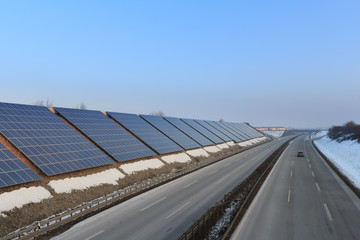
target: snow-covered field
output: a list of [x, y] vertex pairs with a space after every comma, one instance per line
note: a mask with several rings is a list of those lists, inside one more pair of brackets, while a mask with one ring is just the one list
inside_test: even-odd
[[186, 151], [186, 153], [193, 157], [206, 157], [210, 156], [209, 153], [204, 150], [205, 149], [200, 148], [198, 149], [190, 150]]
[[133, 163], [129, 163], [121, 165], [120, 167], [125, 173], [130, 174], [134, 173], [134, 172], [146, 170], [150, 169], [154, 169], [162, 167], [164, 165], [159, 159], [155, 158], [153, 159], [151, 159], [139, 161]]
[[45, 199], [51, 198], [52, 196], [50, 192], [44, 188], [42, 187], [31, 187], [27, 188], [20, 188], [20, 189], [9, 192], [7, 192], [0, 194], [0, 215], [4, 217], [6, 217], [6, 215], [1, 212], [8, 211], [9, 211], [15, 208], [20, 208], [24, 205], [30, 203], [38, 203]]
[[319, 131], [312, 135], [311, 134], [311, 138], [316, 139], [314, 138], [319, 138], [327, 135], [328, 134], [328, 130], [321, 130], [323, 131]]
[[120, 171], [114, 168], [97, 173], [88, 175], [86, 176], [67, 178], [59, 180], [53, 180], [48, 183], [49, 186], [53, 188], [56, 193], [69, 193], [74, 190], [83, 190], [91, 187], [98, 186], [103, 184], [107, 184], [118, 185], [117, 180], [126, 176], [120, 172]]
[[190, 156], [185, 153], [177, 153], [179, 154], [174, 154], [166, 156], [161, 157], [162, 160], [168, 163], [172, 163], [177, 162], [182, 163], [191, 161], [191, 160]]
[[327, 156], [329, 160], [333, 162], [336, 167], [346, 176], [352, 181], [357, 188], [360, 188], [360, 145], [357, 141], [353, 141], [347, 140], [340, 143], [326, 136], [314, 141], [317, 146], [321, 152]]
[[267, 130], [263, 131], [263, 132], [272, 136], [275, 137], [279, 138], [280, 137], [283, 135], [284, 131], [265, 131]]

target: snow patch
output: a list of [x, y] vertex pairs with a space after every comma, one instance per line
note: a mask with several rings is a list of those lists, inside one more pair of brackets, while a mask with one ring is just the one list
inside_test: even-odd
[[177, 153], [179, 154], [174, 154], [166, 156], [161, 157], [161, 159], [167, 162], [167, 163], [171, 163], [178, 162], [182, 163], [191, 161], [191, 160], [190, 156], [185, 153]]
[[241, 147], [246, 147], [254, 144], [253, 143], [251, 140], [246, 140], [248, 141], [244, 141], [237, 144]]
[[83, 190], [94, 186], [98, 186], [103, 184], [107, 184], [118, 185], [117, 180], [126, 176], [116, 169], [110, 169], [98, 173], [92, 174], [86, 176], [67, 178], [59, 180], [53, 180], [48, 183], [49, 186], [53, 188], [56, 193], [69, 193], [74, 190]]
[[126, 173], [129, 174], [133, 174], [134, 172], [152, 169], [160, 168], [165, 165], [158, 159], [156, 158], [153, 159], [143, 160], [132, 163], [124, 164], [119, 167]]
[[23, 205], [31, 203], [38, 203], [45, 199], [51, 198], [52, 196], [50, 192], [43, 187], [30, 187], [28, 188], [20, 188], [20, 189], [9, 192], [7, 192], [0, 194], [0, 212], [1, 216], [7, 216], [4, 214], [2, 214], [2, 212], [9, 211], [15, 208], [21, 208]]
[[314, 141], [314, 142], [322, 153], [326, 155], [331, 162], [333, 162], [336, 167], [346, 176], [352, 181], [357, 188], [360, 188], [360, 144], [355, 140], [347, 140], [340, 143], [326, 136], [319, 139]]
[[234, 141], [231, 141], [227, 142], [227, 145], [231, 146], [229, 147], [235, 146], [235, 145]]
[[190, 150], [186, 151], [186, 153], [193, 157], [202, 157], [200, 156], [206, 157], [211, 156], [203, 149], [202, 148], [198, 149]]
[[207, 150], [206, 151], [211, 153], [215, 153], [221, 150], [216, 146], [208, 146], [203, 148], [205, 149], [203, 150]]
[[216, 145], [219, 149], [225, 149], [229, 148], [229, 145], [227, 143], [224, 143]]
[[263, 132], [274, 137], [277, 137], [278, 138], [282, 136], [284, 132], [285, 131], [270, 131], [267, 130], [263, 131]]
[[312, 139], [319, 138], [327, 135], [328, 134], [328, 130], [321, 130], [323, 131], [319, 131], [312, 135], [311, 136]]

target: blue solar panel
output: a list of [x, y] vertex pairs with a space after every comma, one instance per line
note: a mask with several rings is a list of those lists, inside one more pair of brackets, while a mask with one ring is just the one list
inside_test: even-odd
[[251, 134], [253, 134], [251, 135], [255, 138], [258, 137], [262, 137], [263, 135], [256, 130], [251, 127], [248, 125], [244, 123], [238, 123], [238, 125], [240, 125], [242, 127]]
[[107, 112], [109, 116], [110, 116], [116, 121], [124, 127], [130, 131], [144, 142], [158, 153], [162, 154], [184, 150], [174, 142], [143, 119], [138, 116], [139, 115], [133, 114]]
[[4, 187], [22, 183], [33, 181], [40, 179], [40, 177], [34, 172], [23, 162], [9, 150], [2, 144], [0, 142], [0, 187]]
[[249, 132], [249, 129], [248, 129], [244, 126], [238, 123], [232, 123], [233, 126], [238, 129], [242, 132], [247, 136], [248, 136], [248, 139], [251, 139], [257, 137], [254, 134], [254, 133]]
[[225, 126], [219, 122], [213, 121], [209, 121], [207, 120], [206, 122], [218, 130], [222, 132], [232, 139], [235, 142], [240, 142], [242, 141], [237, 135], [235, 132], [229, 129]]
[[214, 134], [219, 137], [224, 141], [227, 142], [227, 141], [231, 141], [232, 139], [228, 136], [222, 132], [212, 126], [205, 121], [203, 120], [194, 120], [205, 128], [212, 132]]
[[140, 115], [140, 117], [141, 117], [147, 121], [152, 125], [171, 139], [183, 148], [186, 149], [190, 149], [202, 147], [196, 142], [190, 138], [178, 129], [161, 117], [159, 116], [144, 115]]
[[241, 134], [247, 139], [245, 140], [247, 140], [254, 138], [250, 136], [248, 132], [244, 131], [244, 129], [240, 128], [241, 127], [236, 125], [238, 124], [231, 122], [226, 123], [230, 126], [228, 127], [230, 127], [237, 131]]
[[224, 141], [220, 138], [205, 128], [204, 127], [193, 120], [191, 119], [187, 119], [181, 118], [181, 120], [190, 126], [203, 135], [213, 142], [216, 143], [223, 143]]
[[0, 132], [10, 141], [38, 167], [48, 176], [99, 166], [114, 163], [108, 156], [48, 109], [46, 107], [25, 105], [4, 103], [0, 103]]
[[112, 120], [99, 111], [61, 108], [55, 108], [56, 111], [69, 121], [105, 151], [119, 162], [155, 155], [153, 151], [131, 134]]
[[240, 141], [244, 141], [250, 138], [245, 134], [230, 124], [231, 123], [225, 122], [220, 123], [225, 126], [230, 130], [232, 130], [235, 134], [236, 132], [237, 136], [242, 140]]
[[165, 117], [163, 118], [172, 124], [172, 125], [176, 127], [187, 135], [193, 139], [198, 143], [203, 146], [207, 146], [215, 144], [214, 143], [197, 131], [178, 118], [172, 117]]

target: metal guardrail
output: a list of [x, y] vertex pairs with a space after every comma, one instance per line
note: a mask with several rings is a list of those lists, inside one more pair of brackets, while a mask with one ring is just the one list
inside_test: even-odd
[[[166, 176], [152, 181], [144, 182], [128, 187], [128, 188], [117, 191], [95, 200], [86, 204], [76, 207], [72, 210], [61, 213], [58, 215], [42, 221], [36, 222], [22, 230], [18, 230], [0, 238], [5, 240], [16, 239], [32, 239], [38, 236], [43, 235], [59, 227], [69, 223], [87, 215], [95, 211], [111, 206], [131, 197], [135, 196], [141, 193], [163, 184], [199, 169], [212, 164], [239, 153], [259, 145], [257, 144], [249, 147], [244, 148], [237, 152], [226, 155], [220, 159], [207, 159], [185, 169], [176, 172], [170, 173]], [[259, 144], [266, 143], [264, 142]]]
[[254, 190], [271, 165], [280, 155], [287, 146], [291, 139], [276, 150], [262, 163], [247, 177], [240, 183], [222, 198], [216, 205], [211, 208], [199, 219], [184, 233], [177, 240], [193, 240], [204, 239], [208, 233], [209, 229], [219, 220], [224, 211], [239, 194], [242, 194], [242, 203], [239, 207], [236, 215], [233, 219], [226, 232], [223, 234], [222, 239], [228, 239], [234, 226], [236, 227], [235, 223], [239, 221], [240, 213], [246, 211], [247, 206], [250, 205], [250, 197], [254, 192]]

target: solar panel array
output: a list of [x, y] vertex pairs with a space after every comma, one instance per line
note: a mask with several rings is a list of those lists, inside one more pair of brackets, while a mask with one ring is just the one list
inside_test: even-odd
[[170, 138], [184, 149], [186, 150], [189, 149], [197, 148], [201, 147], [199, 144], [189, 137], [182, 132], [164, 119], [162, 117], [158, 116], [144, 115], [140, 115], [140, 117], [141, 117], [147, 121], [156, 128]]
[[232, 139], [221, 131], [220, 131], [206, 122], [207, 121], [201, 120], [194, 120], [205, 128], [207, 129], [220, 138], [224, 141], [227, 142], [232, 140]]
[[164, 117], [164, 119], [183, 132], [194, 140], [202, 146], [206, 146], [213, 145], [214, 143], [190, 126], [178, 118], [172, 117]]
[[82, 132], [109, 154], [119, 162], [155, 155], [153, 151], [123, 128], [101, 112], [97, 111], [75, 109], [61, 108], [55, 108], [55, 110], [74, 125]]
[[[246, 124], [165, 117], [108, 112], [107, 116], [99, 111], [61, 108], [54, 109], [58, 116], [45, 107], [5, 103], [0, 103], [0, 134], [8, 141], [47, 176], [55, 175], [114, 163], [113, 159], [119, 162], [146, 157], [158, 154], [163, 154], [212, 145], [232, 140], [238, 142], [258, 137], [264, 136]], [[0, 143], [0, 187], [4, 187], [37, 180], [41, 177], [5, 146]]]
[[127, 114], [123, 113], [107, 112], [111, 117], [142, 140], [144, 142], [158, 153], [162, 154], [184, 150], [169, 138], [152, 126], [142, 118], [135, 114]]
[[34, 163], [38, 167], [48, 176], [89, 168], [114, 163], [109, 157], [75, 130], [45, 107], [4, 103], [0, 103], [0, 132]]
[[188, 119], [181, 118], [182, 122], [183, 121], [190, 126], [203, 135], [209, 139], [213, 142], [217, 144], [218, 143], [223, 143], [224, 141], [213, 133], [196, 122], [194, 121], [196, 120]]
[[217, 130], [222, 132], [229, 137], [235, 142], [241, 142], [242, 140], [237, 135], [237, 134], [227, 128], [219, 122], [213, 121], [208, 121], [207, 119], [206, 123], [207, 123], [213, 127], [217, 129]]
[[10, 186], [13, 185], [33, 181], [41, 178], [34, 172], [23, 162], [9, 150], [0, 142], [0, 187]]

